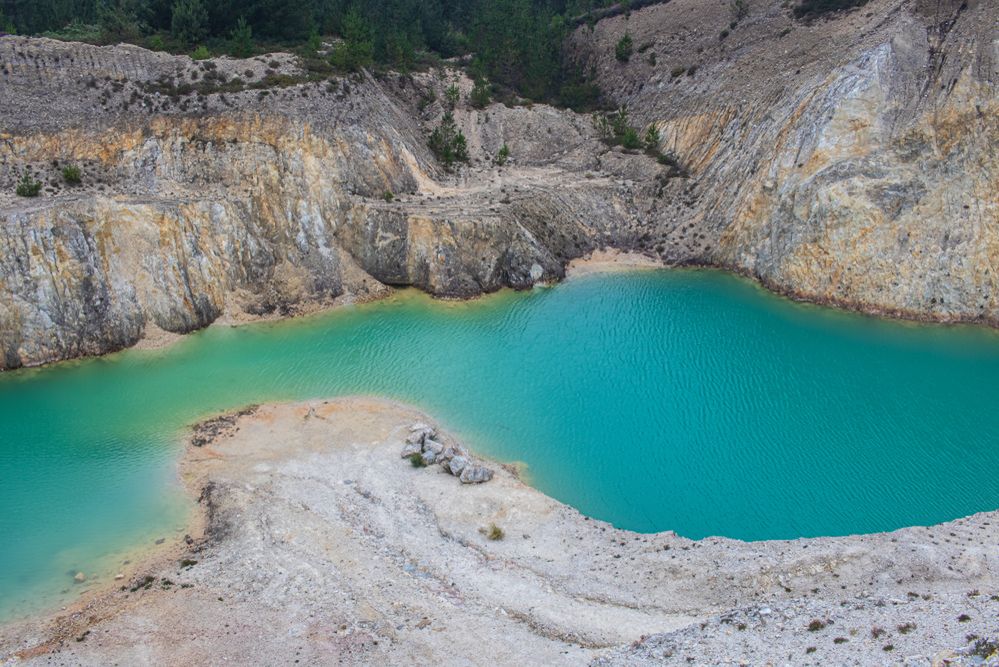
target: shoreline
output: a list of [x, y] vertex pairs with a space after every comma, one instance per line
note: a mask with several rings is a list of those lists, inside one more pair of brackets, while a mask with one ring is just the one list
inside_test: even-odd
[[[952, 317], [937, 317], [923, 312], [895, 309], [845, 300], [813, 296], [764, 279], [742, 268], [712, 263], [691, 262], [669, 263], [641, 252], [604, 248], [573, 259], [566, 264], [564, 278], [548, 285], [556, 286], [561, 282], [589, 275], [647, 270], [706, 270], [719, 271], [745, 279], [769, 294], [796, 303], [845, 312], [883, 320], [927, 325], [980, 327], [999, 333], [999, 321], [987, 318]], [[278, 322], [330, 312], [349, 305], [359, 305], [383, 300], [392, 296], [401, 287], [382, 284], [380, 289], [364, 295], [343, 294], [330, 301], [302, 303], [288, 314], [253, 315], [245, 313], [225, 313], [207, 326], [183, 334], [166, 331], [151, 323], [147, 324], [147, 332], [133, 345], [99, 354], [70, 357], [14, 368], [0, 368], [0, 374], [22, 370], [47, 368], [64, 363], [107, 356], [128, 350], [151, 351], [167, 349], [191, 334], [216, 326], [237, 327], [267, 322]], [[512, 288], [503, 288], [494, 292], [485, 292], [469, 297], [426, 294], [435, 300], [461, 302], [475, 301]], [[417, 286], [408, 287], [422, 292]]]
[[[197, 502], [191, 517], [191, 544], [178, 540], [153, 549], [122, 582], [108, 582], [61, 611], [52, 611], [0, 626], [0, 658], [26, 660], [59, 651], [88, 649], [87, 631], [124, 632], [132, 615], [164, 618], [192, 614], [188, 592], [200, 606], [215, 599], [200, 594], [205, 585], [256, 607], [254, 569], [245, 562], [247, 552], [278, 560], [286, 548], [309, 546], [310, 571], [331, 587], [341, 566], [325, 558], [322, 545], [348, 539], [362, 542], [353, 558], [378, 558], [384, 548], [447, 554], [445, 562], [463, 563], [469, 574], [449, 565], [447, 577], [465, 577], [466, 590], [491, 599], [507, 588], [536, 596], [535, 607], [557, 605], [539, 620], [533, 607], [517, 613], [535, 619], [527, 628], [554, 623], [558, 631], [530, 632], [529, 640], [558, 655], [572, 644], [575, 658], [596, 658], [601, 651], [619, 652], [652, 632], [696, 634], [701, 623], [720, 623], [725, 614], [745, 614], [748, 607], [791, 605], [803, 594], [825, 614], [839, 613], [842, 586], [871, 614], [885, 614], [875, 603], [878, 596], [906, 600], [910, 591], [929, 587], [953, 605], [979, 590], [974, 603], [999, 610], [999, 536], [994, 528], [999, 509], [928, 527], [909, 527], [890, 532], [840, 537], [750, 542], [713, 537], [690, 541], [671, 532], [636, 534], [587, 517], [527, 485], [504, 464], [495, 465], [497, 480], [471, 488], [428, 469], [416, 471], [398, 457], [398, 446], [407, 423], [433, 419], [415, 408], [377, 397], [353, 397], [264, 405], [254, 412], [243, 411], [232, 426], [215, 433], [204, 447], [192, 446], [189, 432], [177, 471], [185, 489]], [[480, 589], [477, 578], [487, 576], [489, 562], [519, 563], [516, 581]], [[330, 497], [316, 507], [353, 507], [357, 502], [374, 503], [358, 521], [323, 510], [298, 509], [318, 502], [317, 492]], [[579, 600], [599, 600], [609, 618], [644, 631], [632, 636], [598, 621]], [[492, 544], [478, 530], [490, 520], [522, 533]], [[387, 573], [368, 574], [358, 573], [354, 593], [368, 595], [379, 589]], [[289, 523], [290, 536], [273, 543], [256, 534], [259, 526]], [[187, 581], [199, 566], [178, 567], [185, 559], [214, 562], [218, 569]], [[386, 518], [380, 506], [411, 509], [415, 497], [417, 514]], [[409, 525], [427, 512], [433, 517], [425, 530]], [[435, 604], [423, 592], [413, 592], [412, 604]], [[172, 585], [142, 586], [146, 576]], [[931, 604], [911, 613], [936, 616]], [[365, 547], [370, 534], [387, 536]], [[127, 662], [122, 643], [113, 655]], [[813, 597], [807, 591], [822, 587], [829, 592]], [[404, 567], [397, 575], [409, 580], [411, 573]], [[929, 629], [931, 621], [923, 619], [916, 627]], [[441, 641], [453, 640], [453, 633], [444, 631]], [[701, 648], [710, 652], [718, 637]], [[574, 593], [563, 592], [570, 579]], [[594, 555], [613, 550], [609, 558]]]

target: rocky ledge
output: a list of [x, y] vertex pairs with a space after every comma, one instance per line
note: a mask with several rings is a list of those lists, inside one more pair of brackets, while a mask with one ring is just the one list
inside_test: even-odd
[[[320, 76], [290, 54], [202, 61], [129, 47], [101, 47], [8, 36], [0, 40], [0, 370], [122, 349], [159, 330], [182, 334], [217, 321], [292, 314], [349, 300], [376, 298], [393, 285], [413, 285], [438, 296], [463, 297], [561, 279], [567, 262], [603, 247], [642, 252], [665, 264], [715, 265], [738, 271], [790, 296], [867, 311], [928, 320], [999, 323], [999, 105], [999, 43], [995, 38], [997, 0], [870, 0], [859, 10], [801, 23], [784, 0], [745, 0], [733, 22], [730, 4], [673, 0], [606, 17], [576, 30], [568, 54], [596, 77], [612, 103], [626, 105], [636, 129], [656, 128], [666, 165], [640, 151], [607, 145], [592, 117], [541, 105], [472, 107], [460, 100], [454, 116], [467, 137], [471, 163], [449, 174], [428, 151], [427, 137], [446, 111], [443, 90], [456, 80], [466, 101], [472, 82], [447, 67], [410, 75]], [[38, 198], [16, 197], [14, 188], [27, 170], [42, 188]], [[628, 63], [614, 58], [616, 42], [627, 32], [637, 48]], [[81, 168], [80, 183], [68, 183], [60, 172], [67, 165]], [[495, 158], [505, 145], [511, 157], [503, 165]]]
[[0, 628], [0, 663], [9, 664], [511, 664], [796, 664], [995, 664], [999, 623], [999, 513], [989, 512], [931, 527], [915, 527], [884, 534], [748, 543], [719, 538], [691, 541], [673, 533], [637, 534], [586, 517], [522, 483], [512, 468], [496, 466], [489, 484], [461, 485], [441, 466], [414, 467], [399, 457], [407, 446], [431, 453], [457, 447], [457, 442], [418, 411], [379, 399], [353, 398], [259, 407], [197, 431], [200, 446], [190, 445], [181, 466], [182, 478], [199, 505], [197, 538], [162, 552], [111, 590], [46, 621]]

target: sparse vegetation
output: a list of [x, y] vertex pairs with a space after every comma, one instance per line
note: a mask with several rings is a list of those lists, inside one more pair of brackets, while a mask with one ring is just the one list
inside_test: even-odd
[[823, 629], [827, 626], [827, 622], [819, 619], [814, 619], [808, 624], [807, 629], [810, 632], [815, 632], [819, 631]]
[[212, 58], [212, 53], [203, 45], [199, 45], [191, 54], [191, 58], [196, 61], [206, 60]]
[[873, 639], [877, 639], [884, 635], [886, 631], [882, 628], [878, 626], [874, 626], [871, 631], [871, 636]]
[[462, 131], [457, 127], [452, 112], [448, 111], [443, 116], [439, 125], [435, 128], [430, 136], [428, 144], [431, 150], [440, 162], [449, 170], [453, 169], [454, 165], [459, 162], [468, 162], [469, 158], [466, 139]]
[[82, 177], [82, 173], [80, 168], [74, 165], [66, 165], [61, 171], [64, 181], [70, 185], [76, 185], [81, 183]]
[[427, 466], [427, 463], [422, 454], [423, 453], [415, 453], [409, 457], [411, 465], [415, 468], [422, 468]]
[[389, 190], [386, 190], [383, 194], [383, 200], [390, 203], [395, 199], [394, 194]]
[[971, 617], [967, 614], [962, 614], [957, 617], [958, 622], [967, 622], [971, 620]]
[[633, 54], [633, 39], [627, 32], [618, 42], [615, 48], [615, 56], [618, 61], [623, 62], [628, 62]]
[[445, 90], [444, 97], [450, 109], [454, 110], [460, 102], [460, 90], [457, 85], [457, 84], [453, 83]]
[[794, 7], [793, 13], [796, 18], [810, 20], [829, 13], [844, 11], [856, 8], [865, 5], [868, 0], [802, 0], [798, 5]]
[[490, 523], [488, 527], [483, 531], [487, 538], [492, 541], [498, 541], [504, 539], [505, 533], [502, 528], [501, 528], [494, 523]]
[[505, 165], [510, 155], [510, 150], [508, 146], [504, 143], [498, 152], [495, 161], [498, 166], [502, 166]]
[[491, 94], [488, 82], [483, 77], [476, 77], [469, 99], [472, 106], [478, 109], [486, 108], [491, 100]]
[[28, 171], [26, 170], [16, 187], [15, 191], [18, 196], [25, 197], [37, 197], [41, 191], [42, 183], [32, 177]]
[[900, 634], [907, 634], [912, 631], [916, 629], [916, 623], [906, 622], [908, 623], [901, 624], [897, 626], [897, 629]]

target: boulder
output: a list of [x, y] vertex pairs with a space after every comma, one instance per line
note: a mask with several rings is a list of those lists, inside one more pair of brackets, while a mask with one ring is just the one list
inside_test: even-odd
[[445, 468], [453, 475], [460, 476], [463, 470], [469, 463], [467, 457], [460, 455], [455, 455], [446, 463]]
[[406, 443], [411, 444], [421, 444], [428, 438], [434, 438], [435, 432], [431, 427], [426, 427], [418, 430], [411, 430], [410, 434], [406, 437]]
[[443, 444], [428, 437], [428, 438], [424, 440], [422, 450], [425, 454], [428, 453], [433, 454], [436, 458], [441, 455], [445, 448]]
[[464, 484], [475, 484], [487, 482], [492, 479], [494, 473], [491, 469], [481, 465], [468, 463], [463, 469], [458, 479]]
[[439, 462], [444, 463], [452, 459], [457, 456], [468, 457], [468, 453], [464, 448], [459, 445], [453, 445], [451, 446], [446, 446], [438, 458]]
[[401, 454], [401, 458], [408, 458], [422, 451], [422, 443], [409, 443], [407, 442], [402, 449]]

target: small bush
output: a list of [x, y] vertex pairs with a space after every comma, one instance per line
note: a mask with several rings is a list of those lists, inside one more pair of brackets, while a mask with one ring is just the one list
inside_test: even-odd
[[724, 29], [720, 32], [719, 36], [719, 40], [724, 40], [730, 34], [728, 29]]
[[452, 83], [445, 91], [445, 99], [448, 105], [452, 110], [456, 108], [460, 100], [460, 90], [456, 84]]
[[36, 197], [39, 195], [42, 185], [40, 181], [33, 179], [26, 170], [16, 188], [16, 195], [23, 197]]
[[633, 52], [633, 40], [630, 35], [626, 33], [618, 42], [615, 48], [615, 56], [618, 61], [623, 62], [628, 62]]
[[812, 19], [830, 13], [844, 11], [865, 5], [868, 0], [803, 0], [793, 9], [794, 17], [801, 19]]
[[62, 169], [62, 175], [65, 182], [71, 185], [76, 185], [80, 183], [82, 179], [82, 173], [79, 167], [72, 165], [68, 165]]
[[893, 644], [887, 644], [883, 646], [883, 651], [888, 652], [889, 652], [893, 651], [895, 647], [894, 646]]
[[833, 639], [833, 643], [836, 644], [842, 644], [848, 642], [848, 639], [844, 637], [837, 637]]
[[501, 528], [494, 523], [491, 523], [488, 528], [485, 532], [487, 538], [492, 541], [498, 541], [504, 539], [505, 533], [502, 528]]
[[811, 632], [816, 632], [821, 630], [825, 628], [827, 624], [826, 622], [818, 619], [814, 619], [807, 625], [807, 630]]
[[661, 139], [659, 131], [655, 124], [650, 124], [646, 131], [644, 138], [645, 149], [654, 154], [658, 154]]
[[456, 162], [468, 162], [467, 140], [456, 124], [452, 113], [448, 111], [444, 115], [439, 126], [433, 130], [428, 142], [430, 149], [444, 165], [446, 169], [451, 170]]
[[620, 142], [622, 147], [632, 150], [642, 148], [642, 142], [636, 129], [632, 127], [627, 127], [621, 137]]
[[491, 95], [489, 85], [483, 78], [477, 78], [470, 94], [470, 103], [474, 108], [481, 109], [487, 106], [491, 100]]
[[191, 58], [196, 61], [206, 60], [211, 58], [212, 56], [211, 52], [203, 45], [199, 45], [191, 54]]
[[411, 465], [415, 468], [422, 468], [428, 466], [426, 461], [421, 453], [415, 453], [409, 457]]
[[387, 190], [383, 193], [383, 199], [387, 202], [392, 202], [395, 198], [393, 193], [391, 191]]
[[957, 618], [958, 622], [967, 622], [971, 620], [971, 617], [967, 614], [962, 614]]
[[504, 143], [498, 152], [495, 161], [498, 166], [502, 166], [506, 163], [509, 158], [510, 154], [510, 150], [508, 146]]
[[671, 78], [677, 78], [681, 76], [685, 73], [687, 68], [684, 66], [676, 66], [670, 71]]
[[882, 628], [878, 626], [872, 627], [871, 634], [872, 638], [877, 639], [884, 635], [886, 631]]
[[906, 622], [908, 623], [898, 625], [897, 628], [898, 632], [902, 634], [907, 634], [915, 629], [916, 629], [916, 624], [910, 622]]

